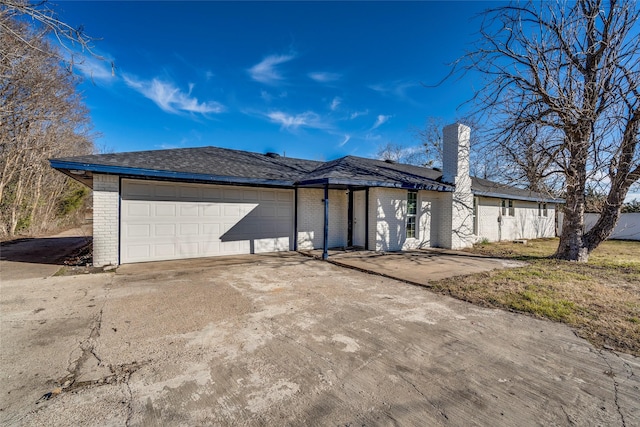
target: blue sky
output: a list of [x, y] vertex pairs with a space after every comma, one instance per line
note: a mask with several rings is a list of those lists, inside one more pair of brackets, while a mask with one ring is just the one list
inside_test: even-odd
[[480, 21], [472, 18], [492, 4], [487, 2], [177, 2], [62, 2], [55, 7], [62, 19], [74, 26], [82, 25], [88, 34], [97, 38], [95, 51], [117, 64], [114, 76], [108, 63], [89, 58], [76, 69], [87, 77], [81, 87], [96, 130], [102, 136], [95, 141], [100, 149], [117, 152], [210, 145], [259, 152], [273, 151], [292, 157], [327, 160], [346, 155], [373, 157], [380, 146], [388, 142], [409, 146], [418, 144], [412, 129], [422, 126], [428, 116], [439, 116], [450, 122], [465, 112], [457, 108], [473, 95], [474, 79], [450, 80], [436, 88], [426, 88], [420, 83], [435, 84], [450, 72], [447, 65], [469, 49]]

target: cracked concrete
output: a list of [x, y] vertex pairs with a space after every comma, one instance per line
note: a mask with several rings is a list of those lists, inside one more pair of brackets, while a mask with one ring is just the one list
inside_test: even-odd
[[[24, 280], [3, 281], [0, 296], [2, 338], [0, 376], [4, 388], [0, 405], [1, 425], [339, 425], [614, 425], [625, 426], [640, 425], [638, 358], [596, 349], [563, 325], [506, 312], [481, 308], [383, 277], [372, 276], [295, 254], [285, 254], [131, 265], [120, 267], [117, 273]], [[60, 392], [36, 405], [38, 398], [57, 387]]]

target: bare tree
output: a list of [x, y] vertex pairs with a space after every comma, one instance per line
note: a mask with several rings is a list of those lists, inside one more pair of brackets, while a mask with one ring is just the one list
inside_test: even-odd
[[69, 213], [69, 197], [75, 198], [78, 187], [48, 166], [48, 158], [92, 153], [94, 147], [89, 135], [90, 125], [88, 114], [76, 89], [77, 79], [69, 69], [63, 66], [42, 32], [35, 32], [26, 22], [17, 20], [5, 10], [0, 10], [0, 133], [0, 236], [12, 236], [19, 232], [38, 232], [54, 226], [60, 219], [58, 213]]
[[[488, 152], [484, 149], [488, 142], [485, 139], [485, 133], [481, 124], [474, 116], [456, 118], [457, 122], [463, 123], [471, 128], [471, 136], [470, 171], [473, 176], [486, 179], [490, 179], [502, 182], [506, 182], [505, 177], [500, 174], [501, 170], [498, 166], [498, 160], [494, 152]], [[413, 130], [415, 138], [420, 142], [420, 146], [427, 160], [424, 165], [428, 167], [442, 168], [443, 149], [442, 142], [442, 135], [443, 129], [446, 124], [443, 118], [430, 116], [426, 118], [424, 127]]]
[[[481, 39], [475, 50], [466, 57], [465, 69], [480, 71], [486, 80], [486, 86], [475, 96], [482, 113], [494, 119], [497, 137], [505, 141], [518, 141], [535, 125], [550, 137], [542, 145], [536, 146], [534, 151], [548, 155], [564, 179], [566, 199], [564, 223], [556, 258], [587, 261], [589, 255], [613, 230], [619, 218], [621, 207], [631, 185], [640, 179], [640, 157], [638, 144], [640, 137], [640, 40], [638, 36], [639, 10], [634, 0], [580, 0], [573, 2], [559, 0], [555, 2], [538, 2], [514, 3], [486, 11], [481, 31]], [[599, 219], [591, 230], [584, 233], [585, 192], [589, 181], [597, 179], [608, 181], [608, 193]]]
[[431, 116], [426, 118], [424, 128], [419, 128], [414, 130], [414, 134], [420, 143], [423, 151], [428, 161], [426, 165], [430, 167], [442, 167], [443, 150], [442, 131], [445, 125], [444, 120], [440, 117], [435, 117]]
[[[82, 63], [84, 59], [76, 53], [87, 53], [98, 60], [107, 60], [95, 52], [93, 43], [95, 39], [87, 35], [82, 26], [74, 27], [60, 19], [54, 9], [50, 7], [47, 0], [32, 1], [26, 0], [0, 0], [0, 12], [6, 19], [26, 18], [32, 22], [31, 28], [45, 34], [53, 34], [58, 43], [69, 55], [63, 55], [58, 49], [41, 50], [40, 53], [54, 56], [71, 67], [76, 63]], [[19, 42], [25, 44], [29, 49], [36, 50], [40, 49], [39, 45], [31, 43], [29, 39], [24, 39], [19, 32], [15, 32], [14, 26], [7, 23], [12, 21], [2, 19], [0, 23], [0, 31], [9, 33]], [[112, 73], [115, 73], [115, 64], [111, 62]]]
[[376, 155], [378, 159], [388, 161], [419, 166], [428, 166], [429, 162], [421, 147], [408, 147], [392, 142], [387, 142], [386, 144], [378, 146], [377, 154]]
[[503, 182], [510, 184], [521, 185], [530, 190], [550, 196], [557, 196], [562, 193], [563, 185], [562, 175], [555, 162], [558, 153], [548, 150], [552, 146], [559, 146], [553, 141], [554, 133], [545, 133], [545, 127], [534, 124], [517, 133], [508, 132], [497, 135], [486, 144], [484, 148], [494, 156], [502, 166], [499, 170]]

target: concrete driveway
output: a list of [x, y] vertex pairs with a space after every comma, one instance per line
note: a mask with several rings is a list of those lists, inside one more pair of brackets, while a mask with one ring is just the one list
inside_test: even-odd
[[[286, 254], [125, 265], [115, 273], [2, 281], [0, 379], [3, 386], [0, 408], [0, 422], [4, 425], [516, 425], [640, 425], [640, 361], [632, 356], [597, 350], [562, 325], [502, 311], [485, 309], [432, 293], [423, 288], [290, 253]], [[46, 393], [52, 398], [35, 403]]]

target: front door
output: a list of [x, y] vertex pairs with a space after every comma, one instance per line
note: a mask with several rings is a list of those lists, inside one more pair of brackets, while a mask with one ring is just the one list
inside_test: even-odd
[[353, 191], [353, 227], [352, 229], [353, 233], [352, 242], [353, 246], [366, 247], [366, 196], [365, 191]]

